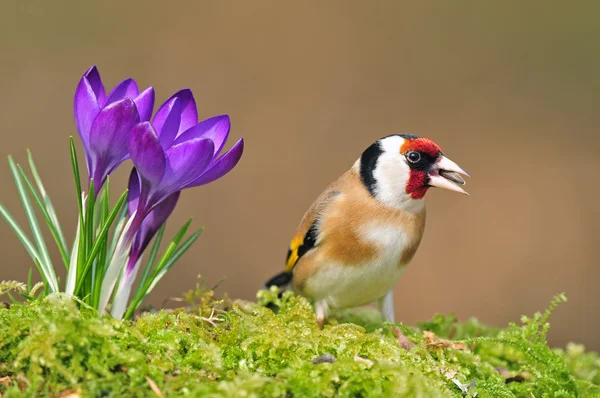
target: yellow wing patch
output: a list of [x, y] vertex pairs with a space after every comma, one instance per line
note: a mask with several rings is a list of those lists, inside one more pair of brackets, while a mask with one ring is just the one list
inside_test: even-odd
[[292, 241], [290, 245], [290, 249], [289, 250], [285, 269], [287, 272], [291, 272], [299, 258], [298, 252], [298, 248], [302, 245], [304, 240], [302, 236], [296, 236]]

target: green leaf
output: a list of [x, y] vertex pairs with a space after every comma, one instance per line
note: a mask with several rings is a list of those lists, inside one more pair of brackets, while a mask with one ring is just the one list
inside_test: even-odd
[[6, 292], [6, 293], [10, 299], [12, 303], [13, 304], [17, 304], [19, 303], [10, 292]]
[[114, 254], [115, 249], [119, 239], [128, 220], [128, 210], [127, 206], [124, 206], [121, 211], [117, 219], [117, 223], [113, 233], [111, 241], [108, 247], [107, 254], [107, 264], [111, 258]]
[[157, 235], [154, 240], [152, 248], [147, 262], [144, 269], [133, 297], [137, 297], [142, 287], [145, 286], [148, 276], [149, 276], [153, 266], [161, 244], [166, 226], [166, 222], [165, 221], [158, 231]]
[[20, 293], [20, 296], [24, 298], [29, 301], [34, 301], [35, 299], [35, 298], [29, 295], [24, 293]]
[[82, 193], [79, 168], [76, 150], [73, 138], [71, 135], [69, 139], [70, 145], [70, 152], [73, 174], [76, 188], [77, 200], [79, 211], [81, 225], [83, 225], [83, 212]]
[[[103, 192], [103, 206], [102, 208], [104, 217], [108, 216], [110, 212], [110, 176], [107, 176], [102, 192]], [[102, 218], [102, 221], [105, 221], [105, 218]]]
[[54, 223], [45, 205], [29, 179], [20, 165], [17, 165], [18, 171], [25, 182], [30, 193], [34, 199], [56, 243], [66, 269], [69, 267], [69, 256], [66, 251], [67, 250], [66, 246], [61, 240], [61, 234]]
[[74, 275], [75, 287], [81, 277], [83, 267], [87, 257], [85, 237], [85, 222], [86, 216], [85, 212], [87, 207], [86, 204], [88, 199], [84, 192], [82, 195], [82, 206], [83, 212], [80, 214], [77, 231], [77, 235], [73, 244], [77, 244], [76, 256], [73, 261], [73, 256], [75, 256], [75, 250], [73, 250], [70, 267], [74, 269], [72, 273]]
[[[95, 241], [94, 232], [95, 234], [94, 225], [94, 216], [96, 199], [94, 194], [95, 190], [95, 185], [92, 177], [89, 182], [89, 191], [87, 199], [85, 213], [84, 242], [85, 254], [83, 258], [87, 261], [87, 259], [90, 255], [91, 249]], [[85, 280], [84, 281], [85, 292], [87, 295], [92, 288], [92, 277], [88, 278], [80, 275], [78, 277]], [[82, 272], [86, 269], [82, 267]]]
[[11, 172], [20, 198], [34, 239], [36, 243], [39, 255], [38, 259], [47, 277], [49, 283], [49, 287], [52, 292], [58, 292], [59, 290], [58, 282], [56, 276], [44, 239], [43, 235], [40, 229], [35, 212], [28, 196], [16, 164], [11, 156], [8, 157]]
[[[17, 236], [33, 260], [36, 260], [39, 256], [36, 250], [31, 242], [25, 233], [20, 227], [6, 208], [1, 202], [0, 204], [0, 214], [5, 220], [13, 231]], [[43, 270], [39, 269], [40, 273], [43, 273]]]
[[157, 274], [166, 264], [180, 242], [183, 238], [189, 227], [192, 221], [191, 217], [181, 228], [169, 244], [163, 255], [159, 261], [156, 267], [153, 271], [152, 275]]
[[[93, 289], [91, 297], [91, 304], [94, 308], [98, 305], [102, 282], [107, 265], [106, 261], [107, 259], [108, 239], [101, 241], [101, 247], [96, 260], [93, 264], [92, 271], [92, 283]], [[110, 176], [108, 176], [100, 193], [96, 206], [97, 211], [96, 220], [98, 231], [106, 220], [110, 213]]]
[[31, 267], [28, 272], [27, 285], [27, 290], [30, 291], [31, 291], [33, 287], [32, 280], [32, 276], [33, 270]]
[[85, 220], [84, 195], [81, 186], [81, 182], [80, 173], [77, 154], [73, 138], [71, 135], [69, 139], [70, 154], [73, 174], [76, 189], [79, 218], [78, 238], [74, 240], [78, 246], [77, 251], [77, 258], [75, 259], [76, 263], [76, 274], [75, 278], [76, 283], [79, 283], [81, 273], [86, 255], [85, 228]]
[[75, 290], [75, 294], [77, 295], [83, 285], [86, 276], [91, 265], [102, 245], [102, 241], [106, 240], [110, 227], [112, 223], [121, 210], [121, 209], [125, 202], [128, 191], [127, 189], [121, 196], [115, 206], [110, 213], [107, 219], [103, 224], [101, 229], [87, 258], [82, 270], [80, 277], [77, 282]]
[[192, 219], [190, 218], [183, 226], [172, 240], [157, 265], [153, 270], [150, 276], [145, 279], [144, 283], [140, 282], [133, 299], [125, 315], [124, 319], [128, 319], [132, 316], [134, 312], [148, 295], [167, 272], [174, 264], [191, 246], [199, 237], [204, 229], [199, 230], [192, 234], [179, 248], [178, 246], [190, 226]]
[[68, 268], [69, 261], [68, 256], [69, 251], [55, 210], [51, 200], [42, 182], [33, 159], [33, 155], [29, 149], [27, 150], [29, 166], [35, 182], [45, 205], [46, 210], [55, 228], [58, 238], [57, 243], [63, 252], [67, 253], [67, 259], [66, 264]]
[[157, 273], [153, 278], [152, 283], [148, 289], [147, 294], [151, 291], [158, 282], [166, 273], [191, 246], [200, 236], [203, 230], [198, 230], [182, 243], [173, 253], [169, 258], [161, 269]]

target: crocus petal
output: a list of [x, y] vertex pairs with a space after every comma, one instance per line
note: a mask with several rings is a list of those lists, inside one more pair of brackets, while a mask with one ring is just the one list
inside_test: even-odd
[[218, 156], [226, 142], [230, 131], [230, 120], [228, 115], [223, 115], [221, 116], [216, 116], [203, 121], [182, 133], [175, 141], [175, 145], [181, 142], [196, 138], [208, 138], [212, 140], [215, 147], [214, 157]]
[[92, 66], [86, 73], [84, 76], [88, 81], [96, 97], [99, 106], [103, 106], [105, 99], [105, 89], [100, 75], [98, 70], [96, 66]]
[[172, 147], [166, 152], [167, 162], [166, 171], [159, 189], [160, 195], [167, 195], [187, 185], [191, 182], [198, 178], [210, 163], [214, 149], [214, 143], [209, 139], [200, 138], [186, 141]]
[[105, 105], [108, 105], [114, 102], [127, 98], [132, 99], [136, 97], [139, 93], [137, 83], [132, 79], [130, 78], [123, 81], [113, 88], [113, 89], [109, 94], [106, 101]]
[[198, 117], [195, 100], [190, 89], [183, 89], [172, 95], [158, 110], [153, 120], [153, 124], [157, 131], [161, 131], [167, 117], [169, 111], [164, 107], [174, 98], [178, 98], [181, 102], [181, 121], [177, 136], [191, 127], [197, 124]]
[[156, 133], [150, 122], [144, 122], [132, 127], [129, 145], [129, 151], [133, 162], [140, 175], [152, 185], [158, 185], [162, 179], [165, 172], [166, 163], [165, 154], [161, 146]]
[[241, 138], [233, 147], [211, 165], [209, 169], [205, 171], [202, 175], [191, 183], [185, 186], [185, 188], [204, 185], [220, 178], [233, 169], [239, 161], [242, 155], [244, 147], [244, 142]]
[[132, 252], [135, 256], [139, 256], [146, 248], [156, 233], [174, 210], [180, 196], [180, 191], [176, 191], [161, 201], [145, 218], [136, 234], [132, 248]]
[[130, 99], [124, 99], [111, 104], [100, 111], [92, 124], [89, 137], [90, 155], [92, 162], [92, 177], [95, 179], [96, 185], [102, 184], [107, 174], [113, 171], [128, 155], [128, 145], [130, 132], [133, 126], [139, 122], [139, 116], [134, 102]]
[[164, 104], [161, 110], [166, 116], [163, 124], [159, 131], [157, 128], [159, 140], [163, 149], [165, 151], [172, 146], [174, 140], [179, 130], [181, 120], [182, 106], [180, 99], [176, 97]]
[[138, 208], [138, 205], [141, 189], [139, 178], [139, 175], [135, 167], [131, 170], [128, 186], [128, 191], [127, 198], [128, 212], [129, 216], [132, 216]]
[[135, 103], [139, 113], [141, 122], [149, 121], [151, 117], [154, 105], [155, 97], [155, 93], [153, 87], [149, 87], [133, 99]]
[[89, 148], [88, 141], [90, 128], [101, 107], [104, 100], [104, 88], [99, 73], [95, 67], [91, 67], [81, 79], [76, 89], [74, 99], [74, 110], [76, 126], [82, 140], [85, 148]]

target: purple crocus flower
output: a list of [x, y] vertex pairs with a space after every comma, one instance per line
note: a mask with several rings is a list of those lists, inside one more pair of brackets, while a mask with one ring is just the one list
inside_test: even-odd
[[140, 93], [136, 82], [132, 79], [127, 79], [119, 83], [106, 97], [104, 86], [97, 68], [93, 66], [83, 75], [76, 89], [74, 100], [74, 110], [76, 125], [84, 147], [89, 178], [94, 180], [95, 190], [95, 196], [100, 191], [108, 175], [117, 168], [119, 164], [129, 157], [128, 148], [129, 135], [133, 126], [140, 122], [146, 121], [150, 119], [154, 105], [154, 89], [150, 87]]
[[[127, 248], [129, 257], [118, 287], [116, 297], [128, 297], [136, 273], [141, 255], [154, 235], [172, 212], [183, 189], [203, 185], [219, 179], [233, 169], [240, 159], [244, 148], [243, 139], [238, 140], [228, 151], [220, 155], [230, 132], [230, 121], [228, 115], [218, 116], [199, 122], [194, 98], [190, 90], [185, 89], [176, 93], [162, 105], [151, 122], [147, 121], [139, 123], [132, 128], [129, 141], [129, 152], [135, 167], [131, 174], [129, 183], [128, 206], [131, 219], [123, 239], [122, 247]], [[119, 318], [124, 314], [124, 300], [113, 303], [112, 313], [114, 317]]]
[[195, 102], [190, 90], [181, 90], [163, 104], [152, 122], [142, 122], [133, 127], [129, 143], [129, 151], [139, 177], [140, 189], [137, 212], [139, 217], [144, 217], [157, 205], [170, 195], [183, 189], [207, 184], [227, 174], [237, 163], [242, 155], [244, 144], [243, 139], [238, 140], [229, 151], [219, 156], [231, 130], [229, 116], [217, 116], [198, 123]]
[[[137, 232], [133, 241], [127, 269], [133, 268], [156, 233], [173, 211], [180, 197], [180, 191], [177, 191], [165, 198], [162, 202], [155, 206], [143, 220]], [[128, 198], [128, 210], [130, 215], [134, 214], [138, 207], [140, 191], [139, 178], [135, 167], [130, 176]]]

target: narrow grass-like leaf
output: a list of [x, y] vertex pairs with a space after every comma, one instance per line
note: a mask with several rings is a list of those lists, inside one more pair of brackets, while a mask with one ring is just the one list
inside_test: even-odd
[[85, 235], [86, 205], [88, 198], [86, 194], [82, 191], [82, 211], [79, 218], [77, 233], [74, 244], [77, 244], [77, 251], [73, 250], [71, 258], [71, 265], [70, 267], [74, 269], [74, 280], [76, 283], [79, 279], [87, 256], [86, 250]]
[[161, 244], [166, 226], [166, 221], [159, 229], [153, 243], [149, 257], [139, 281], [139, 282], [133, 297], [137, 297], [141, 288], [145, 285], [148, 277], [152, 269]]
[[102, 208], [104, 216], [101, 221], [105, 221], [105, 217], [109, 216], [110, 210], [110, 176], [107, 176], [103, 189], [103, 206]]
[[143, 259], [141, 255], [133, 266], [134, 269], [128, 270], [129, 263], [122, 269], [112, 301], [110, 314], [116, 319], [123, 319], [123, 316], [127, 309], [127, 304], [129, 301], [131, 293], [131, 289], [135, 281], [136, 276]]
[[133, 239], [132, 232], [132, 225], [136, 220], [136, 211], [129, 218], [123, 228], [123, 232], [119, 236], [114, 252], [110, 259], [110, 261], [103, 278], [100, 298], [97, 309], [101, 314], [105, 313], [110, 299], [113, 294], [115, 286], [121, 274], [122, 270], [126, 265], [126, 262], [130, 252]]
[[69, 256], [66, 251], [66, 246], [63, 246], [63, 242], [61, 240], [60, 233], [57, 229], [46, 207], [41, 198], [35, 189], [35, 188], [20, 165], [17, 165], [18, 170], [29, 191], [36, 203], [56, 243], [63, 261], [65, 268], [68, 269], [69, 265]]
[[[92, 289], [90, 299], [91, 300], [90, 304], [94, 307], [96, 307], [99, 300], [102, 282], [102, 278], [106, 265], [106, 261], [108, 242], [108, 236], [106, 239], [102, 240], [99, 252], [95, 260], [92, 265], [92, 271], [91, 275], [92, 285]], [[95, 233], [99, 233], [101, 228], [110, 212], [110, 177], [107, 177], [106, 181], [99, 194], [96, 204]]]
[[[98, 302], [101, 289], [101, 282], [107, 266], [107, 252], [109, 244], [109, 240], [108, 237], [100, 243], [102, 244], [95, 265], [95, 273], [93, 274], [94, 278], [92, 297], [92, 304], [95, 308]], [[98, 208], [98, 217], [96, 222], [98, 230], [103, 225], [110, 213], [110, 176], [108, 176], [101, 191], [100, 203], [95, 206]]]
[[38, 259], [47, 276], [48, 281], [50, 285], [49, 287], [52, 292], [58, 292], [59, 288], [54, 269], [44, 239], [43, 235], [40, 229], [34, 209], [28, 196], [16, 164], [11, 156], [8, 157], [11, 172], [20, 198], [34, 239], [36, 243], [39, 255]]
[[27, 289], [30, 293], [33, 287], [32, 282], [32, 276], [33, 270], [31, 267], [28, 272], [27, 283]]
[[75, 294], [77, 295], [83, 285], [85, 277], [92, 263], [101, 247], [101, 242], [106, 239], [111, 225], [124, 204], [127, 196], [128, 191], [126, 190], [121, 196], [115, 206], [110, 213], [107, 219], [103, 224], [101, 229], [87, 258], [75, 289]]
[[[51, 290], [50, 290], [48, 281], [45, 274], [41, 272], [40, 273], [44, 288], [44, 293], [43, 291], [42, 297], [46, 296], [51, 293]], [[41, 265], [38, 259], [39, 258], [34, 258], [33, 260], [38, 270], [41, 269]]]
[[[0, 214], [5, 220], [19, 239], [31, 257], [35, 261], [39, 256], [37, 251], [31, 242], [29, 238], [14, 219], [4, 205], [0, 203]], [[40, 273], [43, 273], [40, 268]]]
[[[65, 292], [70, 295], [74, 294], [75, 287], [77, 279], [78, 271], [80, 269], [82, 260], [79, 255], [79, 251], [82, 250], [82, 246], [80, 242], [82, 238], [81, 230], [82, 228], [82, 224], [81, 220], [85, 217], [79, 217], [78, 220], [74, 241], [70, 258], [70, 264], [67, 273], [66, 283], [65, 288]], [[86, 202], [85, 194], [82, 193], [82, 203], [84, 207]]]
[[70, 153], [73, 173], [76, 189], [78, 208], [79, 206], [79, 213], [81, 220], [83, 226], [83, 213], [82, 192], [81, 185], [80, 174], [77, 156], [76, 150], [73, 138], [71, 135], [69, 139], [70, 147]]
[[117, 223], [115, 229], [114, 229], [112, 238], [107, 251], [107, 263], [109, 263], [113, 255], [118, 241], [128, 220], [128, 211], [127, 206], [124, 206], [121, 211], [117, 219]]
[[[40, 177], [33, 159], [33, 155], [29, 149], [27, 151], [29, 164], [32, 175], [45, 205], [46, 210], [52, 222], [57, 233], [58, 239], [57, 244], [59, 244], [59, 249], [61, 246], [65, 253], [69, 253], [62, 229], [55, 210], [51, 200], [44, 186]], [[69, 262], [67, 257], [67, 267]]]
[[[94, 222], [96, 197], [94, 196], [95, 188], [94, 180], [90, 178], [88, 196], [85, 213], [85, 224], [84, 239], [85, 255], [84, 260], [87, 264], [90, 255], [92, 246], [95, 240], [94, 234], [95, 234]], [[80, 297], [82, 293], [88, 295], [92, 287], [92, 277], [88, 278], [87, 275], [79, 275], [78, 278], [83, 279], [84, 293], [80, 292]], [[84, 265], [82, 272], [87, 270]], [[91, 263], [93, 264], [93, 259]]]
[[13, 305], [14, 304], [18, 304], [19, 302], [19, 301], [15, 299], [13, 295], [9, 292], [6, 292], [6, 293], [10, 299]]
[[24, 298], [29, 301], [34, 301], [35, 299], [35, 298], [29, 295], [24, 293], [20, 293], [20, 296]]
[[85, 231], [86, 253], [88, 253], [94, 241], [94, 225], [95, 213], [94, 215], [96, 199], [93, 193], [95, 188], [93, 177], [89, 183], [89, 188], [87, 204], [86, 203]]
[[75, 241], [77, 245], [77, 250], [73, 249], [72, 253], [78, 253], [75, 259], [71, 258], [71, 266], [76, 263], [76, 274], [73, 282], [79, 282], [81, 272], [83, 268], [84, 262], [87, 255], [86, 251], [85, 232], [85, 213], [84, 194], [81, 187], [81, 180], [77, 154], [73, 138], [71, 135], [69, 141], [71, 162], [72, 168], [76, 191], [79, 214], [79, 225], [77, 237]]
[[189, 248], [201, 234], [203, 230], [201, 229], [193, 234], [179, 247], [178, 247], [191, 223], [191, 217], [181, 228], [169, 244], [163, 255], [156, 266], [151, 273], [146, 279], [143, 284], [140, 282], [133, 299], [125, 315], [124, 319], [129, 319], [133, 313], [139, 306], [169, 269]]
[[161, 269], [163, 268], [185, 235], [192, 221], [191, 217], [181, 228], [169, 244], [166, 249], [158, 263], [152, 273], [154, 275]]
[[182, 243], [173, 253], [169, 258], [161, 269], [157, 269], [157, 274], [153, 278], [152, 282], [149, 287], [146, 293], [147, 295], [153, 289], [158, 282], [167, 272], [191, 246], [200, 236], [203, 230], [198, 230]]

